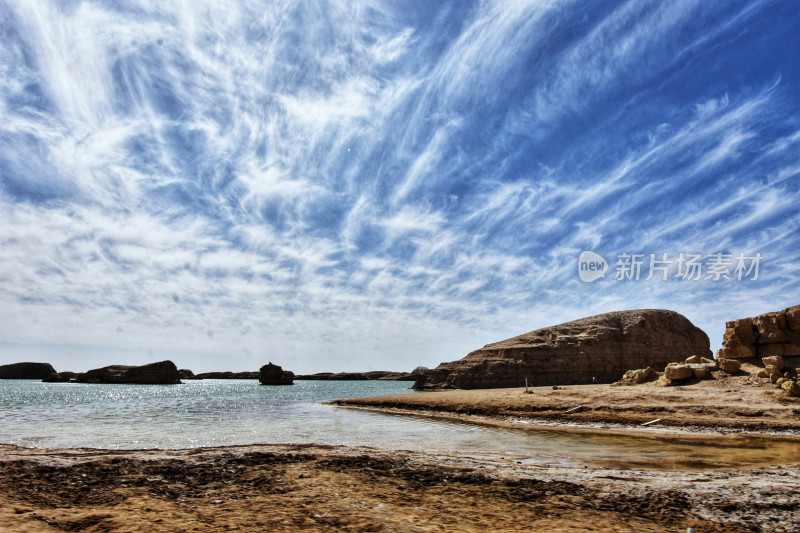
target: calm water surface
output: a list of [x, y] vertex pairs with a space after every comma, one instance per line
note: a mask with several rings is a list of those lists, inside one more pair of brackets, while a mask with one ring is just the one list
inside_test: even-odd
[[357, 381], [298, 381], [292, 386], [260, 386], [255, 380], [204, 380], [169, 386], [72, 384], [0, 379], [0, 442], [38, 448], [83, 447], [110, 449], [180, 448], [265, 443], [311, 443], [413, 450], [450, 451], [475, 454], [498, 453], [524, 458], [525, 462], [572, 466], [585, 462], [619, 465], [702, 467], [766, 463], [781, 458], [800, 457], [800, 446], [794, 443], [780, 445], [753, 438], [744, 449], [732, 449], [628, 437], [568, 434], [551, 431], [517, 431], [477, 427], [410, 416], [390, 415], [326, 406], [322, 402], [340, 398], [408, 393], [411, 382]]

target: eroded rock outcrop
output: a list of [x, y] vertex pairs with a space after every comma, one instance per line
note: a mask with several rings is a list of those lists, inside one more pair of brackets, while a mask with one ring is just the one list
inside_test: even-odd
[[662, 370], [669, 362], [681, 362], [690, 356], [709, 357], [711, 353], [708, 336], [683, 316], [673, 311], [652, 309], [607, 313], [537, 330], [473, 351], [461, 360], [442, 364], [434, 369], [418, 368], [414, 370], [415, 389], [448, 388], [484, 388], [524, 386], [526, 377], [530, 385], [558, 385], [615, 382], [629, 369], [651, 367]]
[[56, 372], [52, 365], [48, 363], [26, 362], [21, 362], [0, 366], [0, 379], [28, 379], [39, 380], [43, 379], [47, 376]]
[[125, 384], [181, 384], [178, 369], [172, 361], [163, 361], [140, 366], [113, 365], [91, 370], [77, 376], [74, 381], [80, 383], [102, 383]]
[[762, 358], [775, 356], [788, 357], [800, 357], [800, 305], [778, 311], [727, 322], [722, 346], [717, 353], [718, 358], [729, 359]]
[[259, 373], [259, 382], [263, 385], [293, 385], [294, 373], [290, 371], [285, 371], [278, 365], [274, 365], [271, 362], [261, 367]]

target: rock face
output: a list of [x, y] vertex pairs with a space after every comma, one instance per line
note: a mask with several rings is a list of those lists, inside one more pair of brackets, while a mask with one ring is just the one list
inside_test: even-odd
[[708, 336], [677, 312], [665, 310], [635, 310], [607, 313], [537, 330], [473, 351], [461, 360], [441, 364], [436, 369], [416, 368], [413, 373], [416, 378], [414, 389], [519, 387], [525, 385], [525, 377], [531, 385], [557, 385], [614, 382], [629, 369], [652, 367], [656, 369], [664, 368], [669, 362], [681, 362], [693, 354], [704, 358], [711, 355]]
[[800, 356], [800, 304], [780, 311], [767, 313], [753, 317], [739, 319], [726, 323], [726, 330], [724, 334], [722, 347], [718, 352], [718, 358], [737, 359], [756, 357], [761, 358], [775, 356], [789, 357]]
[[74, 381], [80, 383], [102, 383], [125, 384], [181, 384], [177, 367], [169, 360], [141, 366], [114, 365], [92, 370], [77, 376]]
[[293, 385], [294, 375], [292, 371], [284, 371], [281, 367], [270, 363], [261, 367], [259, 373], [259, 382], [263, 385]]
[[0, 366], [0, 379], [27, 379], [42, 380], [50, 374], [57, 373], [50, 363], [23, 362], [4, 365]]

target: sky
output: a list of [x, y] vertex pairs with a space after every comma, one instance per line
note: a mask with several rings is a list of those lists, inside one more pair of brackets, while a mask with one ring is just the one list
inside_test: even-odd
[[[404, 370], [455, 360], [484, 345], [539, 328], [608, 311], [657, 307], [679, 311], [709, 335], [712, 349], [719, 348], [726, 321], [800, 304], [800, 10], [796, 1], [629, 0], [619, 1], [520, 0], [467, 2], [186, 0], [92, 1], [0, 0], [0, 365], [25, 360], [50, 362], [59, 370], [83, 371], [108, 364], [141, 364], [168, 359], [192, 371], [255, 370], [270, 361], [294, 372]], [[578, 258], [588, 251], [603, 275], [587, 282]]]

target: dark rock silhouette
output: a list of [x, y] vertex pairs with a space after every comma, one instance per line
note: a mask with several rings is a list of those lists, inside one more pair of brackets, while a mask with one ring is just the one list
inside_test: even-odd
[[209, 372], [196, 374], [192, 379], [259, 379], [259, 372], [255, 371], [241, 372], [222, 371], [220, 372]]
[[76, 378], [79, 374], [75, 372], [61, 372], [57, 373], [52, 373], [41, 380], [44, 382], [49, 382], [62, 383], [69, 382]]
[[163, 361], [140, 366], [113, 365], [91, 370], [77, 376], [74, 381], [80, 383], [103, 383], [126, 384], [181, 384], [177, 368], [172, 361]]
[[0, 379], [26, 379], [41, 380], [50, 374], [57, 373], [50, 363], [25, 362], [21, 362], [0, 366]]
[[556, 385], [606, 383], [616, 382], [629, 369], [650, 367], [662, 370], [669, 362], [681, 362], [690, 356], [711, 357], [709, 337], [679, 313], [667, 310], [649, 309], [606, 313], [536, 330], [501, 342], [490, 344], [469, 354], [461, 360], [441, 364], [436, 369], [416, 368], [412, 374], [416, 376], [415, 389], [450, 388], [467, 388], [524, 387], [527, 379], [530, 385]]
[[284, 371], [281, 367], [270, 362], [260, 368], [259, 379], [260, 384], [265, 385], [293, 385], [294, 374], [290, 371]]
[[298, 380], [373, 380], [396, 381], [414, 381], [416, 378], [409, 373], [386, 371], [369, 371], [367, 372], [343, 372], [337, 373], [325, 372], [313, 374], [294, 376]]

